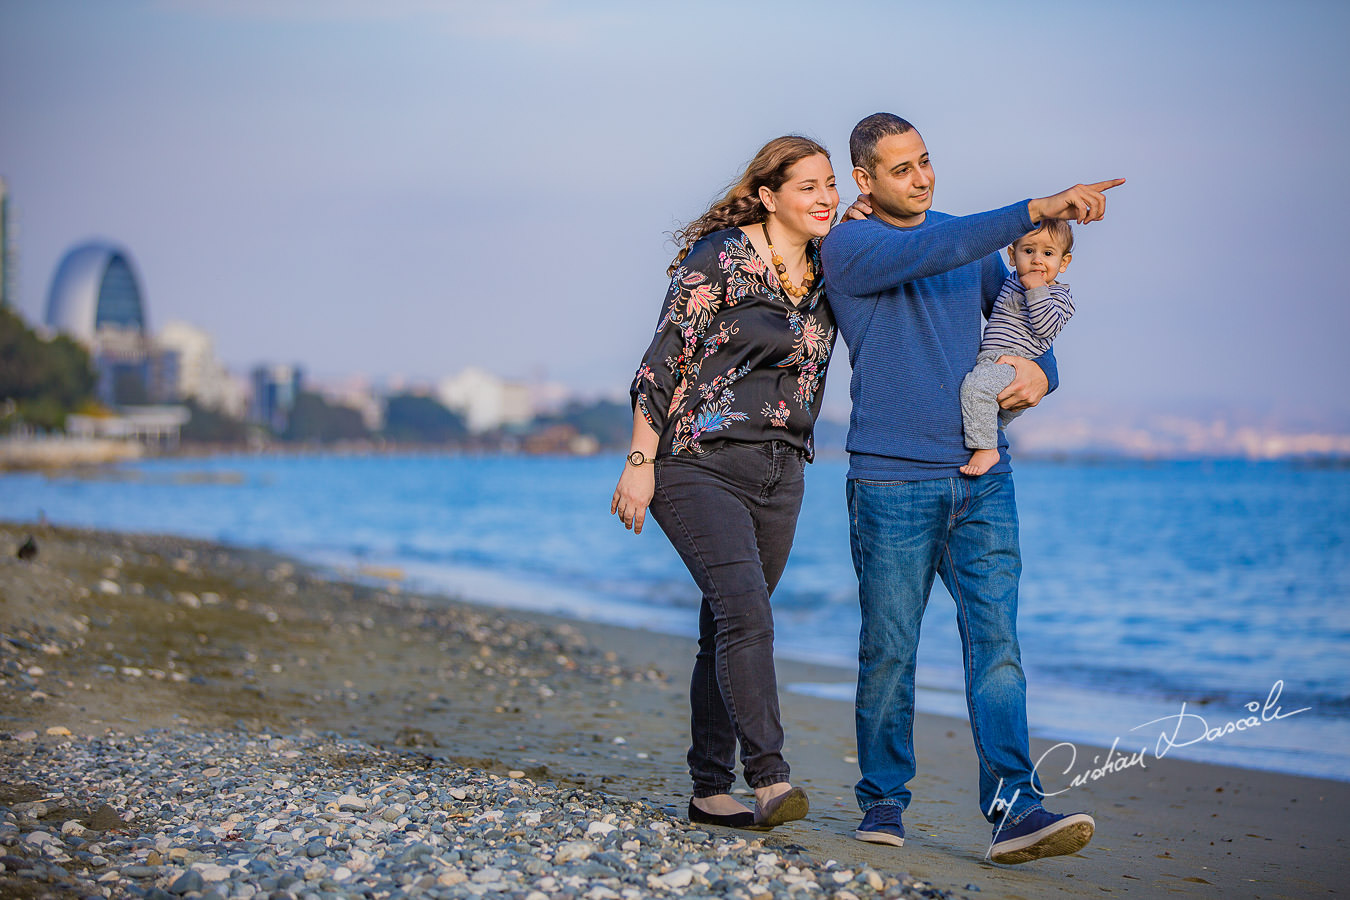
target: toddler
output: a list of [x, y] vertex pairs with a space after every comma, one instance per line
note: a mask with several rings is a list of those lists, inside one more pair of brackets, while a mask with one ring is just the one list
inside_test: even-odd
[[1032, 359], [1043, 355], [1075, 311], [1068, 285], [1057, 283], [1056, 278], [1069, 267], [1073, 242], [1072, 228], [1067, 220], [1047, 219], [1035, 230], [1018, 239], [1007, 251], [1015, 272], [1008, 275], [986, 323], [975, 367], [964, 379], [960, 391], [966, 447], [974, 451], [968, 463], [959, 470], [968, 477], [982, 475], [998, 462], [998, 430], [1021, 413], [999, 408], [998, 394], [1011, 383], [1016, 374], [1013, 366], [995, 362], [1000, 356], [1017, 356]]

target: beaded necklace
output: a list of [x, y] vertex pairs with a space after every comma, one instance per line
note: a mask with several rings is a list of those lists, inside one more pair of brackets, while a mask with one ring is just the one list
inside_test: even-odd
[[771, 259], [781, 286], [788, 295], [799, 299], [805, 296], [810, 290], [815, 278], [813, 264], [808, 257], [806, 270], [800, 287], [793, 284], [788, 277], [785, 263], [774, 247], [766, 223], [761, 223], [764, 236], [769, 248]]

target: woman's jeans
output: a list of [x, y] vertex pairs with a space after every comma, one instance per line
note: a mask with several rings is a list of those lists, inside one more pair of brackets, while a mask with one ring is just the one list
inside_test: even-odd
[[657, 459], [654, 496], [650, 511], [687, 566], [702, 594], [699, 644], [691, 681], [692, 743], [687, 756], [696, 798], [728, 793], [733, 783], [736, 745], [739, 740], [745, 779], [753, 789], [789, 780], [789, 767], [782, 755], [783, 740], [773, 656], [773, 622], [769, 599], [787, 563], [803, 495], [804, 456], [789, 444], [777, 441], [761, 443], [720, 443], [699, 456], [682, 455]]
[[915, 662], [922, 618], [936, 574], [953, 598], [962, 645], [968, 710], [978, 760], [981, 809], [992, 822], [1004, 817], [996, 800], [1009, 804], [1008, 823], [1014, 824], [1039, 805], [1042, 797], [1029, 755], [1024, 676], [1016, 632], [1018, 589], [1021, 566], [1016, 505], [1010, 473], [908, 482], [848, 481], [847, 488], [853, 561], [859, 579], [862, 620], [856, 722], [861, 778], [856, 787], [857, 802], [864, 811], [882, 803], [907, 808], [912, 796], [907, 785], [916, 771], [913, 741]]

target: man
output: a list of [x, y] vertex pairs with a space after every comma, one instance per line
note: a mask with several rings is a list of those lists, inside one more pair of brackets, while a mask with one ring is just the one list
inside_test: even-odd
[[[861, 777], [855, 792], [865, 817], [854, 835], [861, 840], [903, 846], [902, 813], [912, 799], [907, 784], [916, 771], [912, 734], [915, 658], [922, 616], [936, 574], [955, 600], [965, 657], [968, 708], [978, 758], [981, 811], [995, 827], [990, 857], [1009, 864], [1078, 851], [1090, 840], [1096, 823], [1086, 814], [1061, 816], [1045, 811], [1029, 752], [1023, 675], [1015, 626], [1020, 557], [1016, 508], [1005, 437], [999, 436], [1000, 461], [977, 479], [959, 474], [970, 454], [964, 446], [959, 392], [962, 379], [975, 361], [981, 336], [981, 317], [988, 314], [1007, 273], [997, 253], [1048, 217], [1092, 222], [1104, 216], [1104, 191], [1122, 181], [1076, 186], [1058, 194], [959, 219], [931, 209], [935, 176], [924, 140], [908, 121], [881, 112], [858, 122], [849, 141], [856, 183], [870, 199], [872, 217], [843, 223], [825, 239], [822, 257], [830, 301], [850, 355], [852, 412], [847, 446], [851, 462], [847, 483], [853, 562], [859, 579], [862, 623], [856, 721]], [[1017, 375], [998, 398], [1008, 410], [1034, 406], [1058, 381], [1052, 352], [1033, 361], [1009, 356], [998, 361], [1014, 366]]]

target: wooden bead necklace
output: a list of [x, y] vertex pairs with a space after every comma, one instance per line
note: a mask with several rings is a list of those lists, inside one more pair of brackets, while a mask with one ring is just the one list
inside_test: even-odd
[[779, 282], [786, 293], [794, 298], [802, 298], [808, 294], [815, 279], [813, 264], [808, 257], [806, 270], [800, 287], [793, 284], [788, 277], [786, 266], [782, 258], [775, 249], [767, 229], [767, 223], [762, 223], [762, 230], [769, 249], [772, 263], [776, 271]]

